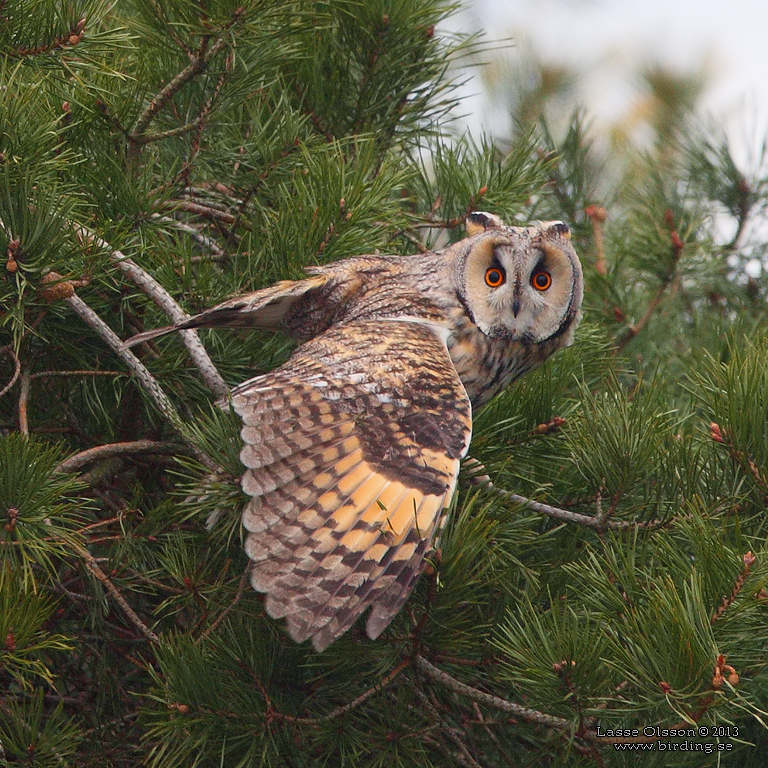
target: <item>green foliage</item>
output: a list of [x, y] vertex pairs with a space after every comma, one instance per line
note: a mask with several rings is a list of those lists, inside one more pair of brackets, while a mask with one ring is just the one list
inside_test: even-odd
[[597, 396], [585, 390], [582, 394], [580, 411], [567, 433], [567, 451], [580, 477], [579, 486], [589, 494], [614, 499], [637, 493], [640, 497], [638, 504], [640, 508], [649, 510], [654, 508], [653, 498], [661, 492], [672, 502], [678, 496], [676, 483], [664, 493], [660, 482], [675, 477], [664, 472], [674, 434], [674, 413], [661, 409], [652, 384], [646, 388], [639, 381], [636, 395], [630, 400], [614, 378]]
[[525, 598], [518, 607], [510, 611], [501, 627], [497, 644], [503, 655], [500, 677], [525, 694], [525, 698], [532, 706], [566, 716], [574, 716], [586, 701], [602, 696], [620, 681], [603, 661], [609, 653], [609, 638], [606, 634], [605, 627], [596, 616], [572, 609], [565, 599], [549, 600], [545, 611]]
[[21, 764], [25, 763], [43, 768], [54, 768], [76, 759], [76, 753], [83, 736], [73, 718], [67, 718], [63, 713], [63, 703], [52, 712], [46, 712], [44, 704], [44, 696], [41, 688], [26, 702], [7, 701], [4, 705], [3, 715], [0, 719], [0, 739], [3, 757], [8, 760], [8, 764]]
[[[507, 144], [460, 134], [453, 123], [456, 63], [479, 49], [475, 39], [443, 33], [440, 22], [456, 8], [439, 0], [172, 0], [7, 1], [0, 4], [0, 695], [0, 747], [8, 764], [98, 766], [445, 766], [634, 765], [633, 758], [592, 737], [595, 727], [726, 725], [740, 729], [727, 756], [671, 751], [646, 755], [650, 766], [764, 765], [768, 723], [766, 505], [768, 498], [768, 270], [755, 268], [768, 249], [760, 219], [768, 200], [765, 152], [743, 167], [720, 129], [700, 122], [692, 111], [700, 82], [658, 69], [644, 73], [652, 103], [646, 151], [597, 135], [585, 111], [565, 107], [574, 74], [541, 64], [510, 104], [517, 129]], [[135, 373], [80, 314], [74, 293], [122, 338], [169, 322], [154, 290], [131, 281], [120, 259], [130, 258], [189, 312], [278, 280], [303, 276], [303, 267], [363, 253], [413, 253], [463, 238], [463, 218], [477, 208], [515, 223], [537, 218], [565, 220], [585, 269], [584, 316], [574, 344], [475, 414], [472, 452], [497, 487], [578, 517], [548, 516], [462, 474], [441, 539], [405, 608], [376, 642], [365, 637], [362, 621], [321, 655], [293, 643], [250, 588], [242, 546], [239, 418], [222, 409], [178, 336], [136, 347], [137, 356], [185, 422], [172, 425], [144, 394]], [[199, 335], [227, 386], [281, 365], [294, 345], [278, 334], [229, 330]], [[452, 677], [430, 677], [420, 657]]]
[[750, 339], [731, 338], [725, 360], [718, 361], [705, 351], [702, 356], [702, 364], [690, 374], [695, 387], [693, 390], [705, 411], [706, 416], [719, 426], [722, 437], [721, 441], [742, 464], [746, 475], [757, 492], [768, 492], [764, 479], [768, 473], [768, 431], [764, 428], [768, 420], [768, 339], [765, 335]]
[[488, 207], [507, 221], [514, 222], [518, 217], [527, 220], [522, 211], [530, 207], [532, 197], [543, 187], [551, 160], [536, 153], [537, 146], [533, 135], [524, 136], [505, 154], [484, 137], [477, 143], [469, 133], [447, 144], [443, 137], [437, 136], [420, 155], [425, 161], [416, 183], [417, 194], [424, 206], [420, 211], [439, 230], [448, 228], [456, 239], [462, 234], [457, 228], [470, 212]]
[[0, 573], [0, 637], [5, 638], [4, 647], [0, 655], [0, 671], [11, 678], [15, 683], [29, 684], [29, 677], [39, 677], [51, 684], [52, 676], [43, 660], [50, 651], [70, 649], [64, 636], [47, 633], [43, 627], [53, 613], [55, 606], [47, 596], [32, 594], [16, 573], [6, 566]]
[[4, 510], [5, 525], [0, 531], [0, 544], [3, 564], [21, 575], [25, 586], [35, 585], [39, 575], [34, 566], [39, 566], [50, 574], [57, 572], [57, 560], [71, 553], [71, 548], [79, 539], [74, 529], [83, 521], [83, 509], [74, 493], [82, 487], [74, 477], [55, 471], [61, 459], [61, 452], [57, 447], [26, 439], [16, 433], [0, 439], [0, 509]]

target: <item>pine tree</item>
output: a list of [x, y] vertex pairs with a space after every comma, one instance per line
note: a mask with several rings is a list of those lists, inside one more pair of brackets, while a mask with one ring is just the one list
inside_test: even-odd
[[[726, 137], [669, 96], [676, 124], [661, 123], [656, 146], [608, 169], [597, 161], [587, 120], [577, 112], [565, 131], [530, 120], [502, 150], [487, 139], [459, 135], [452, 125], [457, 67], [479, 43], [439, 31], [452, 6], [438, 0], [239, 0], [0, 0], [0, 760], [33, 766], [417, 766], [636, 765], [632, 750], [647, 747], [644, 766], [765, 765], [768, 698], [768, 551], [765, 546], [768, 488], [768, 274], [751, 269], [768, 246], [759, 222], [768, 202], [766, 158], [739, 169]], [[468, 211], [490, 210], [510, 222], [557, 218], [569, 224], [586, 273], [585, 316], [575, 344], [477, 413], [471, 453], [494, 483], [480, 482], [467, 465], [435, 561], [392, 626], [374, 643], [357, 626], [320, 655], [292, 642], [249, 587], [240, 538], [239, 420], [214, 404], [230, 387], [287, 359], [288, 340], [257, 332], [203, 332], [198, 343], [180, 336], [134, 353], [120, 348], [120, 339], [200, 310], [231, 294], [301, 275], [304, 266], [369, 252], [411, 253], [460, 239]], [[643, 728], [691, 731], [682, 740]], [[597, 735], [635, 728], [640, 737]]]

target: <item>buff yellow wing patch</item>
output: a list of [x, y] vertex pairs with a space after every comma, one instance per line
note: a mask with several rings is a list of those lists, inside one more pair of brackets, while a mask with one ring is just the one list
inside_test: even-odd
[[253, 497], [244, 511], [243, 522], [247, 531], [246, 552], [253, 562], [252, 586], [267, 595], [265, 608], [272, 617], [286, 619], [290, 635], [299, 642], [310, 638], [319, 651], [350, 627], [359, 615], [373, 604], [367, 626], [368, 636], [375, 637], [386, 627], [408, 597], [437, 533], [444, 508], [449, 504], [471, 433], [471, 408], [442, 341], [427, 326], [402, 322], [377, 322], [334, 328], [306, 345], [281, 369], [243, 384], [233, 394], [233, 405], [243, 419], [243, 490]]

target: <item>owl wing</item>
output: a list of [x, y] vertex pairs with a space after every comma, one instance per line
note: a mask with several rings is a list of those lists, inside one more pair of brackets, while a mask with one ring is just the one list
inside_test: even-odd
[[471, 438], [471, 405], [437, 329], [422, 322], [387, 320], [336, 325], [300, 347], [283, 367], [238, 386], [232, 393], [232, 405], [244, 421], [241, 459], [246, 468], [241, 487], [252, 497], [245, 509], [246, 551], [253, 563], [250, 581], [256, 590], [267, 593], [266, 610], [273, 618], [286, 618], [290, 635], [299, 643], [311, 637], [315, 650], [322, 650], [345, 631], [368, 606], [374, 605], [367, 623], [368, 637], [376, 638], [404, 604], [430, 550], [444, 510], [451, 500], [459, 469]]
[[140, 343], [152, 340], [178, 330], [225, 327], [230, 328], [249, 328], [278, 329], [286, 316], [294, 307], [297, 301], [308, 294], [317, 291], [327, 283], [329, 278], [327, 274], [317, 274], [308, 278], [297, 281], [284, 280], [261, 290], [237, 296], [207, 310], [180, 323], [150, 330], [133, 336], [122, 345], [123, 348], [130, 348]]

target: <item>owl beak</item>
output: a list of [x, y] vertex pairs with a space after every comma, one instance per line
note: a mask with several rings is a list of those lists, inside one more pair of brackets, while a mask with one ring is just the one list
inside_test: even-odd
[[520, 312], [521, 304], [521, 281], [519, 275], [515, 281], [513, 292], [513, 299], [511, 308], [514, 317], [516, 318]]

